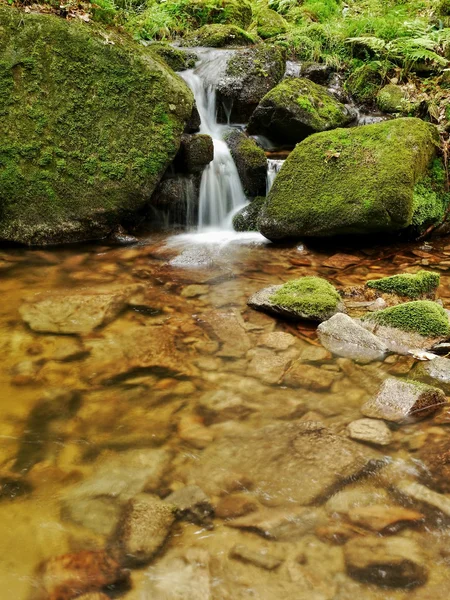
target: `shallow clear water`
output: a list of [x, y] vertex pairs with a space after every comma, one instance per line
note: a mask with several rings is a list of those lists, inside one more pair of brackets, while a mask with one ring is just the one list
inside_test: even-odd
[[[212, 528], [181, 521], [175, 525], [161, 554], [146, 568], [132, 571], [132, 589], [120, 593], [129, 600], [173, 598], [333, 600], [360, 599], [447, 598], [449, 581], [448, 521], [427, 508], [399, 497], [394, 488], [401, 479], [417, 479], [436, 489], [443, 488], [431, 472], [425, 482], [421, 467], [421, 451], [437, 440], [450, 443], [448, 425], [439, 417], [394, 428], [392, 442], [379, 451], [392, 461], [364, 478], [338, 485], [353, 494], [352, 505], [409, 506], [423, 514], [423, 522], [408, 526], [396, 535], [419, 542], [428, 569], [428, 582], [415, 590], [382, 588], [350, 578], [345, 569], [341, 537], [378, 535], [348, 520], [348, 508], [339, 508], [339, 494], [316, 502], [312, 526], [271, 539], [230, 527], [224, 515], [238, 514], [244, 503], [286, 513], [299, 509], [296, 487], [286, 462], [286, 449], [274, 460], [272, 472], [262, 460], [247, 475], [216, 484], [217, 471], [231, 475], [247, 441], [261, 428], [273, 424], [282, 429], [308, 420], [321, 421], [346, 439], [346, 425], [361, 416], [359, 409], [389, 373], [404, 377], [414, 365], [413, 358], [392, 356], [364, 367], [329, 356], [318, 344], [313, 325], [282, 322], [247, 308], [247, 298], [258, 289], [303, 275], [320, 274], [339, 287], [359, 284], [374, 277], [427, 267], [441, 271], [440, 297], [450, 309], [450, 244], [444, 241], [393, 247], [321, 249], [297, 244], [279, 247], [266, 243], [259, 235], [237, 236], [214, 233], [171, 237], [152, 235], [134, 247], [116, 248], [96, 244], [47, 250], [5, 249], [0, 255], [2, 302], [0, 306], [0, 442], [0, 597], [17, 600], [38, 598], [36, 569], [43, 560], [69, 552], [114, 545], [114, 517], [97, 505], [76, 511], [73, 504], [83, 485], [92, 487], [94, 496], [118, 506], [121, 470], [106, 494], [104, 480], [116, 471], [102, 467], [103, 461], [124, 462], [130, 489], [135, 484], [129, 451], [151, 452], [152, 482], [145, 490], [163, 496], [192, 482], [205, 489], [219, 514], [212, 521]], [[36, 293], [68, 295], [91, 290], [93, 294], [139, 284], [139, 296], [107, 324], [81, 336], [35, 333], [24, 323], [18, 308]], [[303, 388], [287, 385], [283, 376], [292, 361], [321, 370], [327, 383]], [[281, 565], [270, 571], [232, 556], [236, 543], [258, 553], [281, 556]], [[289, 332], [295, 339], [288, 350], [267, 350], [263, 336], [274, 331]], [[234, 458], [221, 444], [234, 435]], [[267, 442], [269, 450], [280, 442], [278, 434]], [[63, 395], [69, 391], [77, 392], [68, 404]], [[273, 368], [269, 354], [280, 359]], [[330, 468], [329, 456], [324, 456], [324, 468]]]

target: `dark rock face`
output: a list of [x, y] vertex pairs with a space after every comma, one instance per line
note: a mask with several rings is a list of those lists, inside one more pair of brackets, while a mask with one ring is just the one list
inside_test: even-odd
[[[224, 77], [218, 82], [217, 89], [218, 100], [231, 108], [231, 122], [246, 122], [262, 98], [274, 87], [280, 82], [284, 75], [286, 62], [280, 49], [263, 44], [237, 52], [230, 58]], [[225, 115], [221, 116], [225, 121]]]
[[200, 134], [192, 135], [184, 134], [181, 139], [181, 143], [179, 151], [174, 162], [175, 169], [180, 172], [191, 174], [201, 173], [204, 169], [214, 158], [214, 147], [212, 138], [208, 135]]
[[104, 237], [118, 224], [135, 216], [147, 203], [160, 178], [177, 152], [181, 134], [192, 109], [193, 98], [185, 83], [146, 48], [116, 39], [110, 45], [91, 28], [50, 15], [27, 13], [3, 6], [0, 11], [1, 40], [0, 53], [5, 56], [20, 56], [20, 64], [2, 63], [0, 112], [7, 116], [0, 127], [0, 142], [3, 173], [0, 189], [0, 239], [30, 244], [70, 242]]
[[235, 214], [233, 218], [233, 228], [239, 232], [258, 231], [258, 217], [265, 201], [265, 197], [255, 197], [250, 203]]
[[[152, 206], [167, 216], [172, 224], [179, 225], [193, 224], [197, 221], [200, 184], [201, 179], [200, 175], [189, 175], [171, 174], [161, 181], [152, 197], [151, 202]], [[154, 218], [150, 211], [147, 216], [150, 221]]]
[[233, 130], [226, 136], [225, 140], [230, 149], [232, 156], [237, 167], [242, 184], [245, 192], [248, 197], [265, 196], [267, 175], [267, 159], [265, 153], [256, 143], [253, 139], [247, 136], [242, 132], [237, 130]]

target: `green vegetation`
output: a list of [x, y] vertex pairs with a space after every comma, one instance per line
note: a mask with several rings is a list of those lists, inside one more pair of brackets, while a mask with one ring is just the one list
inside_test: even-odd
[[428, 337], [442, 337], [450, 335], [450, 324], [448, 316], [445, 310], [437, 303], [427, 300], [415, 301], [402, 304], [366, 315], [363, 319], [382, 326], [386, 326], [395, 328], [410, 332], [415, 332]]
[[255, 40], [254, 36], [240, 28], [233, 25], [225, 25], [213, 24], [209, 25], [205, 25], [182, 40], [185, 46], [199, 46], [220, 48], [227, 46], [242, 46], [254, 44]]
[[286, 33], [288, 28], [288, 24], [282, 16], [273, 10], [267, 8], [261, 8], [258, 12], [256, 20], [257, 26], [257, 34], [263, 39], [268, 39]]
[[387, 113], [408, 113], [408, 103], [403, 90], [400, 86], [392, 84], [388, 84], [379, 91], [377, 97], [377, 105], [380, 110]]
[[415, 299], [426, 296], [434, 295], [440, 283], [440, 274], [426, 271], [420, 271], [415, 274], [401, 274], [374, 280], [370, 280], [366, 282], [366, 286], [384, 293], [394, 294]]
[[322, 278], [306, 276], [296, 280], [291, 281], [285, 284], [274, 293], [269, 299], [270, 302], [285, 309], [302, 313], [318, 320], [322, 320], [331, 316], [337, 311], [341, 299], [339, 294], [336, 290], [329, 282]]

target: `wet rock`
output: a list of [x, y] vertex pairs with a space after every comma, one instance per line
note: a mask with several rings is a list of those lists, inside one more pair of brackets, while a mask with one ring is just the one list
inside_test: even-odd
[[257, 551], [251, 549], [246, 546], [240, 544], [234, 546], [231, 550], [229, 555], [230, 557], [266, 570], [271, 571], [277, 569], [283, 562], [283, 558], [269, 553], [265, 550]]
[[278, 383], [282, 378], [292, 361], [292, 357], [289, 353], [285, 354], [278, 354], [271, 350], [264, 348], [256, 348], [247, 352], [247, 358], [250, 359], [247, 370], [247, 376], [256, 378], [269, 385]]
[[193, 284], [184, 287], [181, 293], [181, 296], [187, 298], [193, 298], [207, 294], [209, 290], [209, 285]]
[[350, 576], [366, 583], [371, 583], [385, 587], [410, 587], [422, 585], [426, 582], [428, 575], [426, 560], [422, 553], [420, 546], [414, 540], [398, 537], [385, 538], [368, 537], [350, 540], [344, 547], [344, 553], [347, 570]]
[[447, 437], [435, 439], [429, 437], [426, 442], [420, 450], [418, 456], [425, 466], [426, 470], [423, 476], [424, 482], [437, 491], [443, 493], [450, 493], [450, 441]]
[[397, 328], [379, 325], [365, 321], [360, 322], [367, 330], [371, 332], [392, 352], [403, 355], [407, 355], [413, 352], [428, 350], [432, 348], [441, 338], [423, 336], [416, 332], [407, 331], [403, 331]]
[[361, 409], [361, 411], [365, 416], [376, 419], [383, 419], [397, 423], [401, 423], [410, 420], [420, 420], [435, 413], [441, 407], [446, 404], [446, 399], [442, 390], [423, 384], [418, 383], [411, 380], [403, 380], [395, 378], [389, 378], [382, 385], [376, 396], [365, 403]]
[[0, 500], [10, 500], [30, 494], [32, 492], [32, 488], [31, 484], [19, 476], [14, 476], [0, 476]]
[[[146, 217], [150, 220], [154, 218], [155, 208], [164, 215], [166, 215], [173, 224], [179, 225], [194, 224], [197, 218], [200, 183], [200, 174], [189, 174], [191, 175], [176, 173], [175, 174], [168, 172], [158, 185], [151, 199], [151, 205], [150, 210]], [[145, 271], [141, 271], [141, 278], [144, 278]]]
[[165, 498], [165, 502], [176, 507], [176, 518], [188, 521], [201, 525], [210, 525], [212, 517], [214, 513], [210, 500], [206, 494], [197, 486], [187, 486], [172, 493]]
[[252, 199], [249, 204], [245, 205], [244, 207], [234, 214], [232, 221], [233, 229], [238, 232], [245, 232], [258, 231], [258, 218], [263, 205], [266, 200], [264, 196], [259, 196]]
[[355, 478], [364, 471], [375, 466], [380, 456], [375, 451], [336, 435], [320, 423], [310, 421], [294, 423], [283, 423], [269, 426], [239, 435], [226, 437], [212, 444], [206, 449], [187, 475], [189, 483], [197, 485], [207, 493], [214, 494], [223, 493], [231, 479], [242, 482], [247, 490], [254, 486], [254, 495], [264, 503], [269, 503], [281, 506], [285, 504], [295, 502], [301, 505], [306, 505], [332, 494], [335, 489], [342, 486], [351, 478]]
[[115, 559], [108, 555], [106, 551], [82, 551], [74, 554], [67, 554], [50, 559], [40, 566], [38, 571], [39, 579], [39, 586], [36, 600], [70, 600], [88, 592], [100, 591], [104, 587], [127, 582], [129, 575], [128, 571], [124, 570]]
[[241, 494], [230, 494], [222, 497], [219, 501], [215, 509], [215, 516], [222, 519], [232, 519], [246, 515], [258, 509], [259, 505], [257, 501], [252, 497]]
[[342, 313], [338, 313], [326, 321], [320, 324], [318, 328], [318, 336], [320, 341], [325, 348], [334, 354], [361, 362], [368, 362], [378, 360], [382, 360], [388, 350], [384, 343], [354, 320], [347, 315]]
[[343, 489], [335, 494], [326, 502], [325, 507], [330, 516], [334, 513], [347, 515], [351, 509], [389, 503], [389, 496], [385, 489], [381, 488], [369, 487], [366, 485], [359, 485], [355, 487]]
[[127, 246], [137, 244], [139, 240], [135, 236], [131, 235], [119, 224], [108, 236], [108, 242], [120, 246]]
[[140, 290], [141, 286], [129, 286], [124, 288], [113, 291], [98, 292], [94, 290], [85, 290], [81, 293], [74, 294], [48, 293], [39, 293], [22, 305], [19, 310], [24, 321], [35, 331], [42, 333], [88, 334], [97, 328], [112, 322], [126, 306], [129, 299]]
[[333, 383], [341, 378], [341, 374], [329, 371], [310, 365], [305, 364], [299, 361], [293, 364], [293, 365], [284, 378], [284, 383], [291, 387], [299, 387], [309, 389], [315, 391], [326, 391], [330, 389]]
[[296, 343], [296, 338], [291, 334], [283, 332], [277, 331], [265, 334], [260, 337], [258, 341], [258, 346], [266, 347], [277, 351], [281, 351], [286, 350], [292, 346]]
[[398, 506], [373, 505], [364, 507], [356, 507], [351, 509], [348, 514], [349, 520], [354, 524], [365, 528], [375, 532], [385, 533], [397, 531], [406, 526], [416, 524], [424, 519], [424, 515], [419, 512]]
[[220, 389], [219, 390], [207, 392], [200, 397], [199, 402], [199, 412], [204, 419], [206, 424], [219, 423], [230, 420], [236, 420], [243, 419], [255, 410], [250, 406], [242, 396], [226, 390]]
[[331, 358], [331, 354], [324, 348], [320, 346], [309, 343], [303, 343], [295, 348], [300, 351], [299, 360], [305, 362], [322, 362], [326, 360]]
[[320, 523], [322, 517], [320, 512], [315, 509], [277, 509], [262, 509], [258, 511], [227, 522], [227, 526], [252, 532], [269, 539], [281, 541], [293, 541], [299, 539], [312, 530]]
[[378, 445], [389, 445], [392, 440], [392, 434], [388, 426], [382, 421], [368, 418], [366, 419], [361, 419], [354, 421], [348, 425], [347, 431], [350, 438], [356, 440]]
[[221, 344], [221, 349], [216, 355], [231, 358], [238, 358], [246, 354], [252, 345], [249, 337], [245, 329], [242, 318], [239, 313], [231, 312], [209, 311], [201, 314], [198, 318], [199, 324], [209, 331]]
[[419, 483], [407, 481], [405, 480], [395, 484], [395, 489], [401, 494], [413, 500], [417, 503], [419, 503], [437, 510], [450, 518], [450, 498], [443, 494], [438, 493]]
[[413, 274], [407, 273], [366, 281], [367, 288], [376, 290], [381, 293], [392, 294], [405, 298], [418, 299], [435, 299], [437, 290], [440, 284], [440, 274], [423, 270]]
[[230, 133], [226, 134], [225, 140], [230, 149], [234, 161], [237, 167], [238, 171], [246, 196], [253, 198], [259, 196], [265, 196], [266, 192], [267, 176], [267, 158], [264, 151], [258, 146], [254, 140], [237, 129], [233, 129]]
[[178, 424], [178, 435], [182, 441], [197, 449], [203, 449], [213, 441], [213, 435], [209, 428], [204, 426], [201, 418], [192, 416], [191, 416], [181, 418]]
[[174, 161], [177, 171], [189, 173], [190, 174], [201, 173], [205, 168], [214, 158], [214, 148], [212, 139], [209, 135], [199, 134], [190, 135], [188, 134], [183, 134], [179, 151]]
[[430, 384], [439, 386], [445, 393], [450, 394], [450, 358], [439, 357], [429, 361], [419, 363], [413, 373], [413, 377]]
[[78, 600], [110, 600], [110, 596], [106, 596], [105, 594], [101, 593], [92, 593], [87, 594], [83, 594], [82, 596], [77, 597]]
[[67, 362], [81, 359], [87, 356], [89, 352], [79, 338], [71, 338], [67, 338], [55, 340], [55, 346], [52, 352], [51, 357], [52, 360], [63, 362]]
[[156, 497], [141, 494], [128, 501], [124, 509], [117, 534], [117, 543], [126, 563], [132, 565], [140, 565], [148, 563], [163, 545], [175, 520], [175, 511], [174, 507]]
[[340, 368], [355, 386], [362, 388], [370, 394], [374, 394], [383, 383], [385, 379], [386, 375], [384, 371], [372, 365], [368, 365], [363, 367], [356, 364], [351, 359], [343, 358], [339, 358], [336, 362]]
[[61, 517], [63, 521], [69, 521], [83, 526], [98, 534], [108, 536], [112, 534], [115, 529], [120, 518], [121, 510], [121, 503], [111, 496], [87, 497], [78, 497], [68, 497], [63, 501], [61, 513]]

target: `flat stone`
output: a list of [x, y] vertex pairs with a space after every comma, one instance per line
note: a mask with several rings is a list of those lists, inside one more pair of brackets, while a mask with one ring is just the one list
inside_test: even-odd
[[381, 457], [376, 451], [335, 434], [321, 423], [308, 421], [272, 425], [250, 432], [224, 438], [211, 444], [203, 453], [187, 475], [190, 484], [196, 484], [208, 494], [223, 494], [231, 481], [240, 482], [248, 489], [254, 488], [253, 495], [264, 503], [279, 506], [290, 505], [294, 502], [300, 505], [307, 505], [326, 497], [374, 465]]
[[262, 509], [258, 511], [227, 522], [227, 526], [252, 532], [269, 539], [281, 541], [293, 541], [299, 539], [309, 532], [311, 532], [321, 522], [321, 514], [318, 510], [306, 508], [296, 509], [286, 509]]
[[201, 525], [209, 525], [214, 512], [209, 497], [197, 486], [187, 486], [175, 491], [165, 498], [165, 502], [176, 507], [176, 514], [177, 518], [195, 523]]
[[423, 362], [418, 365], [415, 371], [414, 376], [431, 384], [439, 386], [448, 394], [450, 394], [450, 358], [439, 357], [432, 360]]
[[294, 363], [284, 378], [284, 383], [291, 387], [297, 387], [306, 388], [315, 391], [326, 391], [330, 389], [333, 383], [341, 378], [341, 374], [328, 371], [299, 361]]
[[99, 292], [93, 289], [86, 289], [77, 294], [47, 293], [39, 293], [22, 305], [19, 310], [22, 317], [32, 330], [42, 333], [88, 334], [97, 328], [112, 322], [126, 306], [129, 299], [143, 287], [138, 285], [110, 291]]
[[253, 409], [249, 406], [244, 397], [224, 389], [218, 389], [218, 390], [206, 392], [199, 399], [198, 411], [204, 419], [206, 424], [218, 423], [230, 420], [236, 420], [243, 419], [253, 412]]
[[376, 537], [366, 537], [350, 540], [344, 547], [344, 556], [348, 574], [352, 577], [365, 583], [370, 583], [386, 587], [402, 588], [422, 585], [427, 581], [428, 571], [426, 564], [426, 558], [422, 553], [420, 546], [412, 539], [397, 537], [380, 538]]
[[352, 488], [346, 488], [338, 492], [329, 499], [325, 505], [327, 511], [331, 516], [335, 513], [346, 515], [355, 508], [369, 507], [373, 505], [387, 505], [389, 502], [389, 497], [386, 490], [379, 487], [367, 488], [367, 485], [363, 485]]
[[402, 494], [416, 501], [434, 509], [436, 509], [447, 516], [450, 516], [450, 497], [446, 495], [436, 492], [423, 485], [416, 482], [402, 481], [395, 485], [395, 488]]
[[249, 351], [247, 356], [250, 360], [247, 370], [247, 376], [256, 378], [269, 385], [276, 384], [281, 380], [292, 361], [292, 357], [288, 354], [279, 354], [267, 348], [256, 348]]
[[240, 314], [232, 312], [209, 311], [201, 314], [198, 318], [198, 322], [202, 326], [215, 338], [221, 343], [221, 349], [216, 355], [231, 358], [238, 358], [245, 355], [252, 345], [249, 337], [245, 329], [244, 323]]
[[258, 551], [253, 550], [244, 545], [238, 544], [231, 549], [229, 556], [242, 562], [252, 564], [257, 567], [270, 571], [277, 569], [283, 562], [283, 558], [271, 554], [264, 550]]
[[209, 285], [193, 284], [184, 287], [180, 295], [185, 298], [193, 298], [207, 294], [209, 290]]
[[388, 378], [382, 385], [376, 396], [368, 401], [362, 406], [361, 411], [365, 416], [377, 419], [383, 419], [397, 423], [401, 423], [408, 419], [419, 420], [424, 418], [433, 414], [441, 407], [446, 404], [446, 399], [442, 390], [414, 382], [411, 380], [403, 380], [395, 378]]
[[296, 338], [291, 334], [285, 332], [275, 331], [263, 335], [259, 338], [258, 342], [258, 346], [262, 346], [268, 348], [278, 351], [286, 350], [292, 346], [296, 343]]
[[416, 524], [424, 519], [424, 515], [417, 511], [398, 506], [373, 505], [364, 507], [355, 507], [350, 510], [348, 514], [349, 520], [354, 524], [365, 528], [375, 532], [389, 532], [393, 530], [397, 531], [401, 528], [410, 524]]
[[242, 494], [230, 494], [220, 498], [215, 509], [215, 513], [216, 517], [224, 519], [231, 519], [243, 516], [255, 511], [259, 508], [258, 502], [250, 496]]
[[389, 445], [392, 440], [392, 434], [388, 426], [382, 421], [374, 419], [365, 418], [354, 421], [349, 424], [347, 428], [348, 434], [351, 439], [362, 441], [377, 445]]
[[322, 362], [326, 360], [331, 358], [330, 352], [321, 346], [308, 343], [303, 343], [295, 349], [299, 349], [299, 360], [306, 362]]
[[385, 344], [373, 334], [347, 315], [343, 313], [338, 313], [326, 321], [320, 324], [317, 331], [320, 342], [329, 351], [339, 356], [362, 362], [368, 362], [378, 360], [382, 360], [388, 350]]
[[148, 563], [164, 543], [175, 520], [175, 507], [155, 497], [141, 493], [126, 503], [117, 535], [118, 545], [126, 563], [132, 565], [140, 565]]

